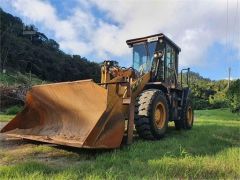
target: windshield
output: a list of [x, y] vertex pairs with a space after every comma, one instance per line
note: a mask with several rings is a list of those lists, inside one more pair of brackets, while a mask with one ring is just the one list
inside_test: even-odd
[[154, 54], [156, 47], [157, 42], [150, 42], [152, 43], [143, 44], [139, 44], [133, 45], [133, 68], [142, 74], [143, 73], [149, 72], [151, 70], [151, 66], [153, 59]]

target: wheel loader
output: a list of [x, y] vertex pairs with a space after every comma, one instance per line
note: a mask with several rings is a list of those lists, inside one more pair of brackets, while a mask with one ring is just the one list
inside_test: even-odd
[[[33, 86], [28, 92], [26, 96], [25, 106], [22, 112], [19, 113], [0, 131], [10, 136], [43, 142], [82, 148], [119, 148], [125, 138], [127, 144], [132, 144], [134, 127], [140, 138], [151, 140], [157, 140], [162, 138], [166, 134], [169, 121], [174, 121], [176, 129], [192, 129], [194, 117], [190, 98], [189, 77], [189, 69], [183, 69], [179, 74], [178, 67], [178, 57], [181, 50], [176, 44], [163, 34], [156, 34], [149, 36], [127, 40], [126, 43], [133, 51], [133, 65], [129, 68], [119, 67], [116, 61], [104, 61], [101, 67], [101, 83], [95, 83], [91, 79], [69, 82], [65, 82]], [[183, 83], [183, 72], [186, 71], [187, 83]], [[181, 77], [177, 76], [181, 73]]]

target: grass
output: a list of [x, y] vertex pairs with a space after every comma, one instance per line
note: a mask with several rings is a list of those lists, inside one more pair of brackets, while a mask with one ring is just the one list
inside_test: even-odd
[[0, 85], [7, 86], [16, 86], [25, 84], [29, 84], [34, 85], [46, 83], [46, 81], [43, 81], [36, 76], [37, 75], [31, 74], [31, 78], [30, 79], [30, 74], [26, 73], [27, 74], [23, 74], [19, 72], [14, 72], [16, 73], [8, 73], [6, 74], [0, 73]]
[[18, 105], [16, 105], [11, 107], [7, 109], [6, 110], [6, 114], [9, 115], [14, 115], [21, 111], [22, 111], [23, 107]]
[[14, 115], [12, 115], [0, 114], [0, 122], [7, 122], [11, 120], [12, 118], [13, 120]]
[[34, 144], [24, 141], [14, 140], [2, 141], [0, 145], [0, 179], [102, 179], [158, 179], [181, 178], [214, 179], [225, 178], [236, 179], [240, 179], [240, 117], [231, 113], [226, 109], [218, 110], [195, 111], [196, 119], [194, 127], [191, 131], [175, 131], [171, 122], [166, 138], [159, 141], [146, 141], [135, 138], [134, 144], [128, 146], [124, 146], [119, 149], [108, 151], [102, 151], [79, 149], [73, 149], [56, 146], [58, 147], [41, 144]]

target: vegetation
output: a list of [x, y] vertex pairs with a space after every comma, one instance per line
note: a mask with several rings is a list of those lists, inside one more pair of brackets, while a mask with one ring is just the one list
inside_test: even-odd
[[12, 115], [0, 114], [0, 122], [7, 122], [14, 118], [15, 115]]
[[191, 131], [176, 131], [171, 124], [166, 138], [159, 141], [146, 141], [135, 138], [133, 144], [129, 146], [124, 146], [120, 149], [108, 151], [104, 150], [97, 150], [75, 149], [58, 146], [54, 147], [46, 144], [34, 144], [24, 141], [9, 140], [0, 145], [0, 179], [84, 179], [144, 179], [160, 179], [179, 178], [216, 179], [221, 178], [239, 179], [240, 175], [239, 157], [240, 149], [239, 133], [240, 117], [226, 109], [218, 110], [205, 110], [195, 111], [196, 118], [195, 125]]
[[14, 115], [21, 111], [22, 109], [22, 107], [20, 106], [14, 105], [16, 106], [13, 106], [7, 109], [6, 111], [6, 115]]
[[[226, 94], [228, 87], [228, 81], [226, 80], [213, 81], [207, 78], [204, 78], [197, 73], [193, 72], [190, 72], [190, 87], [192, 91], [191, 97], [193, 103], [194, 109], [209, 109], [224, 108], [228, 107], [229, 103]], [[186, 73], [184, 73], [183, 76], [183, 83], [185, 87], [186, 85]]]
[[27, 85], [29, 86], [34, 85], [47, 83], [47, 81], [44, 81], [38, 78], [36, 75], [27, 73], [23, 74], [19, 72], [15, 72], [17, 73], [11, 73], [3, 74], [5, 73], [0, 73], [0, 85], [5, 86], [18, 86]]
[[[73, 56], [66, 54], [60, 50], [57, 42], [51, 39], [49, 39], [42, 33], [37, 31], [37, 29], [33, 26], [26, 26], [22, 23], [21, 19], [5, 12], [0, 8], [1, 34], [1, 61], [0, 68], [1, 72], [20, 72], [23, 74], [27, 73], [31, 73], [35, 75], [39, 78], [46, 81], [68, 81], [86, 79], [93, 79], [96, 81], [100, 81], [100, 68], [99, 64], [89, 61], [85, 58], [78, 55], [73, 55]], [[33, 33], [32, 35], [26, 34], [29, 30]], [[23, 30], [24, 26], [26, 28]]]
[[240, 79], [237, 80], [232, 82], [232, 85], [231, 83], [230, 87], [227, 92], [227, 96], [230, 102], [230, 107], [232, 111], [232, 112], [236, 112], [240, 113]]

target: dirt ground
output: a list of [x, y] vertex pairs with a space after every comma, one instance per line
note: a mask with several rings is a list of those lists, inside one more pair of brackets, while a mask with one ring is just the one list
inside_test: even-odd
[[[17, 141], [22, 141], [22, 139], [18, 138], [12, 138], [5, 135], [1, 133], [0, 134], [0, 144], [8, 143], [9, 139], [11, 142], [12, 140]], [[2, 129], [7, 123], [8, 122], [0, 122], [0, 129]]]
[[[16, 148], [16, 146], [18, 146], [25, 143], [27, 143], [22, 140], [23, 139], [17, 138], [9, 137], [1, 133], [0, 134], [0, 150], [5, 149], [9, 149]], [[8, 122], [0, 122], [0, 129], [2, 129], [7, 123]]]
[[[95, 159], [97, 152], [100, 154], [99, 151], [88, 151], [84, 149], [80, 149], [63, 146], [33, 141], [12, 137], [7, 136], [1, 133], [0, 134], [0, 165], [14, 165], [20, 163], [28, 162], [32, 162], [32, 161], [46, 164], [50, 166], [55, 167], [63, 168], [70, 165], [72, 166], [86, 162], [90, 160]], [[0, 129], [4, 127], [8, 122], [0, 122]]]

